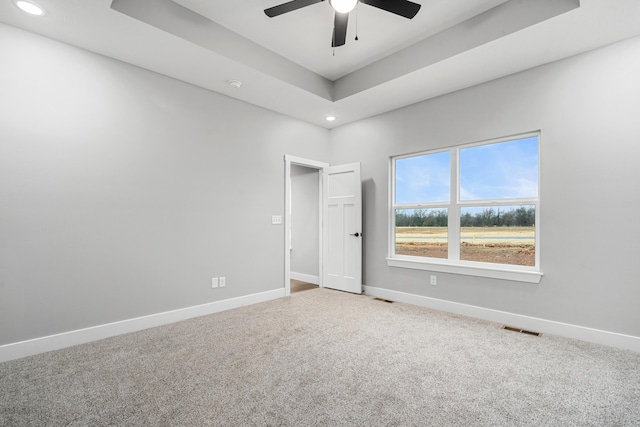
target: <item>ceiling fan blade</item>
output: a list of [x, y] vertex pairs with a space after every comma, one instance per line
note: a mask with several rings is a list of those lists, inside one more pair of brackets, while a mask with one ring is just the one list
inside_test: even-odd
[[296, 10], [317, 3], [324, 1], [325, 0], [293, 0], [286, 3], [281, 4], [264, 10], [264, 13], [269, 17], [273, 17]]
[[334, 30], [333, 34], [332, 47], [336, 47], [344, 45], [346, 41], [347, 26], [348, 22], [349, 13], [341, 13], [335, 12], [334, 25]]
[[361, 3], [367, 4], [406, 18], [411, 19], [417, 14], [421, 7], [421, 5], [407, 0], [360, 0]]

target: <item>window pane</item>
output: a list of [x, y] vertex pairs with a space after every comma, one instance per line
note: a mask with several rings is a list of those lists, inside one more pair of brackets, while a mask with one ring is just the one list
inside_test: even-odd
[[448, 258], [448, 244], [447, 235], [448, 213], [447, 209], [397, 209], [395, 213], [396, 217], [395, 238], [395, 253], [399, 255], [405, 255], [425, 257], [444, 258]]
[[493, 200], [509, 198], [526, 198], [538, 196], [538, 138], [535, 136], [527, 138], [467, 148], [460, 150], [460, 200]]
[[526, 205], [524, 206], [472, 207], [461, 209], [461, 232], [460, 255], [461, 260], [517, 265], [535, 266], [535, 205]]
[[400, 159], [395, 160], [395, 204], [401, 204], [440, 202], [448, 202], [450, 198], [450, 152], [437, 153]]

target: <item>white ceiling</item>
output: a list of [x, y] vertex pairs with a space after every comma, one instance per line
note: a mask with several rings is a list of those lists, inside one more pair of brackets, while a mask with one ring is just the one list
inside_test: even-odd
[[[23, 13], [9, 0], [0, 0], [0, 22], [14, 26], [123, 61], [327, 128], [334, 127], [590, 50], [640, 34], [640, 0], [412, 0], [423, 6], [412, 21], [366, 5], [359, 5], [357, 13], [358, 41], [354, 40], [356, 18], [351, 12], [346, 46], [331, 49], [332, 10], [326, 1], [274, 18], [265, 17], [263, 10], [284, 1], [273, 0], [36, 0], [48, 10], [44, 17], [36, 18]], [[235, 89], [226, 84], [229, 79], [242, 80], [241, 88]], [[339, 118], [331, 124], [323, 119], [332, 113]]]

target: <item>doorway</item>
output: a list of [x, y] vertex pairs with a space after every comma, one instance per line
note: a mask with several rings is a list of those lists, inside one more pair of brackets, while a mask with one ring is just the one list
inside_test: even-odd
[[[361, 294], [363, 289], [362, 282], [362, 225], [361, 164], [355, 163], [331, 166], [325, 163], [285, 155], [285, 278], [285, 296], [291, 295], [291, 280], [292, 276], [291, 263], [292, 241], [292, 168], [296, 165], [314, 169], [317, 173], [318, 186], [317, 197], [319, 207], [317, 224], [309, 226], [313, 234], [318, 236], [318, 286], [354, 293]], [[310, 197], [315, 197], [315, 190], [313, 190]]]
[[312, 289], [319, 287], [320, 265], [320, 234], [319, 229], [321, 208], [319, 199], [321, 178], [319, 170], [296, 164], [292, 164], [290, 173], [291, 181], [290, 228], [290, 257], [291, 293]]
[[290, 295], [292, 291], [312, 289], [314, 287], [322, 287], [322, 183], [322, 170], [329, 164], [287, 155], [285, 159], [285, 173], [286, 177], [285, 204], [285, 294]]

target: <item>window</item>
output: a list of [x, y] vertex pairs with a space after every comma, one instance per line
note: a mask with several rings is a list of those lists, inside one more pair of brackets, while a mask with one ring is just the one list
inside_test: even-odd
[[390, 265], [433, 270], [449, 271], [475, 275], [479, 271], [493, 270], [499, 273], [479, 274], [503, 278], [499, 271], [523, 272], [524, 274], [506, 277], [518, 280], [521, 275], [525, 281], [539, 281], [539, 133], [522, 135], [447, 149], [391, 158]]

